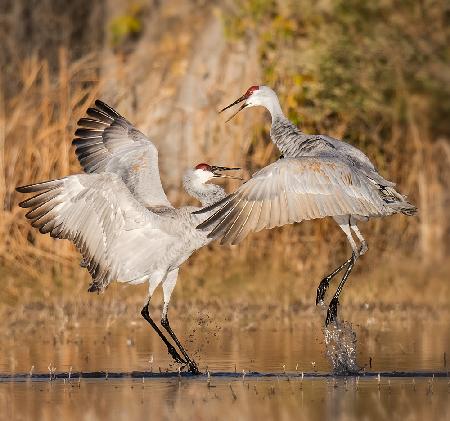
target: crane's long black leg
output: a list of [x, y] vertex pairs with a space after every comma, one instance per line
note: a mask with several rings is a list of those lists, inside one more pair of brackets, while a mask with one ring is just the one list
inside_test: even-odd
[[175, 342], [185, 359], [189, 368], [189, 372], [193, 374], [200, 374], [200, 372], [198, 368], [197, 363], [192, 359], [190, 357], [173, 331], [170, 325], [168, 318], [166, 314], [168, 313], [164, 314], [161, 320], [161, 324], [166, 330], [170, 335]]
[[325, 322], [326, 326], [337, 319], [337, 308], [339, 304], [339, 296], [353, 268], [357, 258], [357, 255], [353, 252], [350, 261], [342, 279], [339, 284], [337, 289], [329, 305]]
[[152, 327], [160, 337], [167, 347], [168, 352], [177, 363], [184, 364], [188, 364], [179, 354], [175, 348], [168, 340], [158, 327], [150, 316], [149, 309], [149, 303], [148, 301], [141, 311], [141, 314], [143, 317]]
[[328, 289], [330, 282], [334, 276], [335, 276], [345, 267], [351, 263], [352, 257], [350, 257], [350, 258], [328, 275], [322, 279], [317, 289], [316, 298], [316, 305], [323, 302], [325, 295], [327, 289]]

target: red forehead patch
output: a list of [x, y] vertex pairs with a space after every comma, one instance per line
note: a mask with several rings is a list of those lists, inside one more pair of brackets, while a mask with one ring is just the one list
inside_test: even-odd
[[255, 91], [259, 89], [259, 86], [258, 85], [254, 85], [252, 86], [246, 91], [245, 96], [248, 97]]
[[209, 171], [211, 167], [211, 166], [205, 163], [202, 163], [198, 164], [195, 168], [195, 169], [199, 169]]

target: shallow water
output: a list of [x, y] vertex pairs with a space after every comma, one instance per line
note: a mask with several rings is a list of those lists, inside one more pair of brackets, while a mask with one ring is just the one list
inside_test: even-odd
[[379, 384], [375, 378], [369, 379], [288, 380], [281, 377], [275, 380], [218, 380], [213, 378], [209, 384], [205, 379], [199, 380], [172, 379], [168, 380], [84, 380], [80, 382], [64, 383], [60, 381], [42, 382], [0, 383], [0, 402], [4, 419], [15, 419], [19, 420], [40, 419], [89, 420], [94, 419], [111, 420], [134, 419], [262, 419], [303, 419], [312, 420], [335, 419], [428, 419], [432, 420], [449, 419], [449, 388], [447, 379], [436, 379], [432, 381], [425, 379], [385, 379]]
[[[48, 372], [49, 363], [59, 371], [90, 371], [137, 371], [177, 369], [160, 340], [145, 321], [138, 320], [129, 322], [118, 320], [106, 326], [102, 324], [82, 323], [74, 327], [68, 327], [56, 335], [44, 326], [35, 329], [33, 333], [1, 335], [0, 373], [29, 372], [33, 365], [33, 372]], [[326, 341], [320, 316], [304, 317], [294, 323], [274, 323], [269, 320], [246, 324], [230, 322], [196, 320], [172, 325], [188, 350], [203, 370], [218, 371], [263, 371], [268, 372], [295, 371], [331, 371], [333, 367], [326, 355]], [[373, 371], [433, 371], [444, 370], [444, 353], [450, 358], [450, 322], [443, 320], [415, 320], [399, 322], [390, 319], [379, 323], [358, 322], [351, 325], [356, 338], [356, 358], [358, 367]]]
[[[445, 419], [449, 416], [450, 387], [448, 377], [431, 378], [433, 372], [446, 376], [448, 367], [450, 324], [447, 320], [430, 317], [402, 317], [380, 314], [374, 316], [365, 312], [352, 315], [353, 324], [345, 323], [345, 333], [333, 337], [345, 342], [347, 346], [336, 348], [336, 341], [330, 341], [330, 331], [324, 331], [322, 313], [300, 314], [289, 320], [273, 320], [269, 318], [237, 320], [201, 315], [194, 319], [174, 320], [173, 326], [203, 371], [237, 373], [237, 377], [211, 376], [209, 383], [206, 376], [198, 378], [178, 378], [112, 379], [112, 372], [146, 371], [156, 373], [177, 372], [179, 366], [173, 363], [159, 339], [144, 321], [118, 319], [108, 323], [81, 322], [67, 325], [55, 335], [55, 330], [37, 326], [32, 333], [23, 334], [18, 330], [1, 338], [0, 373], [44, 373], [104, 371], [111, 374], [107, 379], [72, 379], [45, 381], [0, 382], [0, 406], [7, 409], [2, 415], [16, 419], [51, 419], [57, 416], [68, 419], [134, 419], [153, 415], [157, 419], [225, 419], [233, 418], [242, 419], [264, 417], [283, 419], [324, 419], [399, 418], [401, 414], [414, 419]], [[339, 377], [301, 378], [300, 372], [330, 374], [334, 370], [332, 354], [338, 352], [341, 362], [344, 348], [362, 371], [346, 379]], [[241, 376], [252, 371], [273, 373], [273, 378]], [[387, 377], [391, 371], [409, 371], [410, 377], [399, 378]], [[376, 376], [363, 377], [364, 372], [385, 372], [379, 383]], [[420, 371], [430, 377], [420, 377]]]

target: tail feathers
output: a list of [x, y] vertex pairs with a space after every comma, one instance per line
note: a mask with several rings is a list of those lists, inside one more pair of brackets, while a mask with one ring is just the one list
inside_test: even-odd
[[402, 213], [408, 216], [412, 216], [416, 214], [418, 210], [415, 206], [408, 202], [406, 197], [397, 192], [394, 188], [387, 186], [389, 187], [382, 187], [381, 191], [383, 199], [388, 205], [398, 213]]
[[418, 210], [415, 206], [406, 201], [397, 203], [390, 205], [399, 212], [403, 213], [404, 215], [411, 216], [417, 214]]

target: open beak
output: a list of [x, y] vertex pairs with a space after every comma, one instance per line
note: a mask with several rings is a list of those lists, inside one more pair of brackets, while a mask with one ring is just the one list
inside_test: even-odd
[[211, 170], [214, 175], [214, 177], [219, 178], [227, 178], [243, 180], [242, 179], [241, 177], [227, 175], [220, 173], [223, 171], [230, 171], [239, 170], [242, 168], [232, 167], [234, 168], [229, 167], [213, 166], [211, 166]]
[[[220, 113], [241, 102], [247, 99], [248, 97], [248, 95], [243, 95], [235, 101], [218, 112]], [[233, 117], [237, 115], [240, 111], [246, 107], [248, 105], [245, 103], [241, 105], [241, 106], [233, 115], [226, 120], [226, 122], [230, 121]]]

